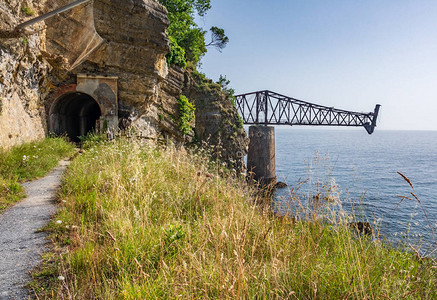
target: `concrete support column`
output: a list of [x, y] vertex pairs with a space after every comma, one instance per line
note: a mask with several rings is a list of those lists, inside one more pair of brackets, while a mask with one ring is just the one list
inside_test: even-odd
[[275, 144], [274, 127], [266, 126], [249, 126], [249, 136], [250, 140], [248, 150], [247, 165], [248, 175], [252, 175], [254, 179], [262, 185], [267, 185], [276, 182], [275, 167]]

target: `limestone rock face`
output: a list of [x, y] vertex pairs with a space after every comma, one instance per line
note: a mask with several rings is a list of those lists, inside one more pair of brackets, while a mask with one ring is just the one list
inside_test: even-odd
[[[91, 78], [91, 82], [105, 82], [106, 78], [117, 80], [113, 89], [119, 128], [124, 129], [129, 128], [139, 136], [149, 139], [170, 139], [178, 144], [195, 140], [208, 143], [218, 151], [220, 158], [229, 161], [229, 166], [241, 168], [247, 145], [247, 139], [233, 104], [221, 90], [219, 86], [204, 78], [196, 77], [189, 71], [176, 67], [168, 68], [165, 56], [170, 49], [166, 30], [169, 24], [166, 9], [155, 0], [98, 0], [90, 1], [30, 27], [19, 37], [13, 30], [17, 24], [70, 3], [73, 0], [0, 0], [0, 147], [6, 147], [44, 137], [48, 132], [48, 126], [52, 126], [51, 111], [58, 98], [67, 101], [59, 106], [66, 110], [69, 104], [79, 103], [72, 98], [77, 92], [83, 93], [79, 79]], [[178, 99], [183, 92], [196, 106], [195, 127], [191, 133], [183, 136], [179, 128], [179, 116]], [[78, 114], [68, 118], [80, 118], [84, 115]], [[85, 92], [92, 97], [99, 97]]]
[[[89, 75], [106, 76], [118, 76], [118, 99], [120, 124], [122, 128], [129, 126], [135, 128], [135, 132], [145, 138], [156, 139], [162, 135], [159, 124], [160, 86], [167, 76], [168, 70], [165, 56], [170, 50], [166, 29], [169, 25], [166, 9], [155, 0], [94, 0], [93, 3], [83, 5], [69, 12], [53, 18], [47, 21], [47, 44], [46, 51], [53, 57], [64, 57], [69, 63], [66, 69], [58, 68], [52, 73], [52, 80], [56, 86], [66, 86], [73, 83], [77, 74], [82, 73]], [[82, 44], [82, 38], [89, 43], [88, 48], [82, 46], [77, 48], [70, 45]], [[68, 0], [56, 1], [64, 6]]]
[[178, 120], [180, 116], [177, 99], [181, 96], [184, 85], [184, 78], [185, 70], [178, 67], [171, 67], [166, 80], [161, 83], [160, 90], [160, 96], [156, 108], [158, 110], [159, 126], [164, 135], [165, 138], [171, 137], [177, 142], [186, 142], [191, 141], [192, 136], [183, 136], [178, 126]]
[[[46, 123], [43, 99], [48, 92], [48, 84], [47, 77], [50, 67], [42, 58], [39, 49], [44, 46], [44, 33], [37, 33], [15, 38], [0, 38], [0, 147], [6, 148], [29, 141], [45, 137]], [[30, 14], [37, 14], [44, 5], [45, 1], [0, 0], [0, 31], [5, 32], [13, 30], [17, 24], [31, 18]], [[36, 32], [41, 29], [41, 25], [33, 27]]]
[[221, 89], [219, 85], [200, 75], [195, 73], [187, 72], [185, 75], [185, 87], [183, 93], [194, 102], [196, 107], [195, 120], [195, 133], [198, 140], [212, 146], [220, 158], [228, 163], [228, 166], [242, 172], [244, 168], [244, 157], [247, 153], [247, 149], [249, 140], [243, 128], [242, 123], [232, 102]]

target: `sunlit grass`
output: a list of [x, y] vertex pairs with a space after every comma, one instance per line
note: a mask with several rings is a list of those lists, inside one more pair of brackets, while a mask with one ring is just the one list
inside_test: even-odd
[[74, 152], [74, 145], [67, 142], [61, 138], [48, 138], [40, 141], [29, 143], [14, 147], [7, 151], [0, 149], [0, 212], [10, 205], [21, 199], [25, 196], [24, 189], [19, 183], [41, 177], [47, 174], [52, 168], [56, 166], [61, 158], [71, 156]]
[[365, 236], [359, 237], [339, 218], [331, 215], [331, 222], [321, 221], [313, 214], [307, 221], [275, 216], [269, 209], [255, 206], [254, 192], [241, 179], [229, 178], [221, 165], [210, 163], [204, 155], [188, 154], [170, 147], [166, 149], [144, 146], [135, 141], [122, 140], [95, 144], [73, 161], [66, 174], [60, 198], [61, 211], [49, 227], [58, 252], [54, 264], [58, 272], [49, 272], [45, 279], [37, 278], [45, 287], [43, 291], [37, 283], [34, 288], [40, 298], [109, 299], [201, 299], [205, 298], [232, 299], [244, 298], [315, 299], [432, 299], [437, 297], [435, 265], [432, 260], [418, 260], [414, 254], [397, 250]]

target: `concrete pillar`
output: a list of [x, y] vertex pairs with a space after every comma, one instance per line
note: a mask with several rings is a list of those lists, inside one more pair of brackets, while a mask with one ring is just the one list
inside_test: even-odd
[[268, 126], [249, 126], [249, 137], [250, 139], [248, 151], [247, 164], [248, 175], [251, 176], [251, 172], [254, 179], [262, 185], [267, 185], [276, 182], [275, 167], [275, 146], [274, 127]]

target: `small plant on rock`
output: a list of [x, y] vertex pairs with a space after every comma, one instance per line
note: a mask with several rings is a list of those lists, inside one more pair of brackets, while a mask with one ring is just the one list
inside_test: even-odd
[[179, 124], [179, 128], [181, 131], [183, 135], [187, 135], [192, 130], [191, 123], [195, 116], [195, 108], [194, 104], [192, 104], [186, 96], [182, 95], [177, 99], [180, 113]]
[[34, 10], [31, 7], [25, 6], [21, 8], [21, 11], [28, 16], [34, 16], [35, 14]]

